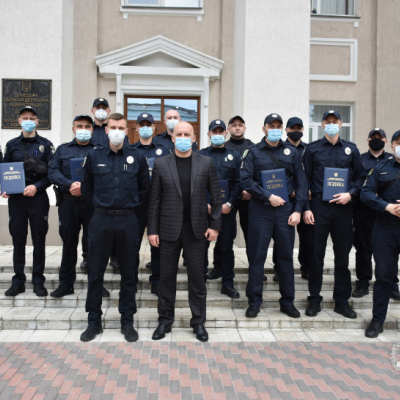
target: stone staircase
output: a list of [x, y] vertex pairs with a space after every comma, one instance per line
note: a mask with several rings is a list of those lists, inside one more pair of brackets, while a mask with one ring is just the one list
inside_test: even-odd
[[[240, 298], [233, 300], [220, 293], [221, 285], [219, 280], [208, 282], [207, 313], [206, 327], [211, 328], [274, 329], [281, 328], [330, 330], [331, 329], [364, 329], [371, 318], [372, 294], [359, 299], [349, 299], [358, 314], [357, 320], [347, 319], [333, 312], [334, 303], [332, 299], [333, 281], [333, 252], [328, 246], [325, 262], [325, 271], [323, 287], [323, 311], [314, 318], [305, 316], [304, 311], [307, 305], [308, 288], [307, 282], [301, 278], [296, 252], [295, 273], [296, 296], [295, 305], [301, 312], [301, 317], [297, 319], [290, 318], [279, 311], [279, 288], [277, 283], [273, 282], [272, 250], [265, 265], [265, 270], [268, 280], [264, 285], [264, 302], [262, 310], [256, 319], [245, 318], [247, 300], [245, 293], [247, 278], [247, 261], [245, 249], [235, 247], [235, 287], [240, 291]], [[87, 290], [87, 276], [78, 271], [74, 294], [57, 300], [51, 297], [37, 297], [32, 291], [32, 283], [26, 283], [26, 292], [13, 298], [4, 296], [4, 292], [10, 285], [12, 274], [12, 246], [1, 246], [0, 251], [0, 328], [4, 330], [17, 329], [84, 329], [87, 325], [87, 315], [84, 309]], [[150, 257], [149, 245], [144, 239], [140, 253], [139, 283], [137, 297], [138, 313], [135, 317], [135, 326], [141, 328], [155, 328], [157, 324], [157, 297], [150, 293], [150, 285], [148, 280], [150, 272], [145, 266]], [[119, 328], [118, 298], [120, 276], [113, 274], [109, 268], [105, 275], [105, 287], [111, 291], [111, 297], [103, 300], [103, 320], [105, 328]], [[186, 270], [180, 262], [177, 282], [176, 313], [175, 327], [189, 328], [190, 312], [188, 303]], [[61, 258], [61, 246], [49, 246], [47, 250], [46, 267], [46, 286], [49, 292], [58, 286], [58, 271]], [[391, 301], [384, 329], [400, 329], [400, 302]], [[32, 247], [27, 247], [27, 280], [31, 278], [31, 267]], [[354, 277], [354, 256], [353, 251], [350, 257], [352, 261], [351, 269]], [[209, 258], [212, 262], [212, 246], [210, 246]]]

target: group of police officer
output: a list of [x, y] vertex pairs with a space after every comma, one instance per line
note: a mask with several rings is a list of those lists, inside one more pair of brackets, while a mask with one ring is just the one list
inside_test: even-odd
[[[236, 213], [239, 212], [249, 263], [249, 275], [246, 291], [248, 299], [247, 317], [256, 318], [263, 301], [264, 266], [270, 241], [274, 241], [275, 280], [279, 281], [280, 311], [295, 319], [301, 315], [294, 305], [295, 291], [293, 257], [295, 225], [299, 235], [299, 258], [302, 278], [308, 280], [310, 296], [305, 314], [313, 318], [321, 311], [323, 266], [328, 235], [332, 238], [334, 254], [334, 311], [349, 319], [358, 317], [349, 304], [350, 297], [361, 297], [368, 294], [372, 273], [372, 253], [376, 262], [373, 298], [373, 317], [365, 332], [367, 337], [376, 337], [382, 332], [390, 297], [400, 301], [397, 262], [400, 244], [400, 130], [394, 134], [391, 142], [393, 155], [383, 151], [387, 141], [385, 132], [377, 127], [368, 134], [369, 151], [361, 156], [355, 144], [340, 138], [341, 116], [336, 110], [328, 110], [323, 117], [324, 137], [307, 145], [302, 140], [304, 128], [301, 118], [293, 117], [286, 122], [287, 141], [282, 141], [283, 119], [279, 114], [269, 114], [264, 120], [262, 140], [256, 144], [245, 138], [245, 120], [238, 115], [230, 119], [227, 127], [221, 118], [210, 122], [208, 135], [212, 144], [199, 152], [213, 160], [223, 190], [222, 224], [214, 249], [212, 270], [206, 275], [207, 279], [221, 279], [221, 293], [233, 299], [240, 296], [234, 285], [234, 261], [233, 242], [236, 236]], [[93, 104], [94, 121], [90, 115], [77, 115], [73, 121], [73, 140], [60, 146], [55, 150], [51, 142], [37, 133], [38, 117], [35, 108], [27, 106], [20, 110], [21, 135], [9, 141], [5, 148], [3, 162], [27, 161], [27, 154], [38, 161], [26, 170], [26, 187], [23, 194], [1, 196], [8, 199], [10, 222], [9, 226], [14, 246], [13, 261], [15, 274], [6, 295], [15, 296], [25, 291], [25, 248], [29, 221], [34, 249], [32, 280], [36, 296], [46, 296], [44, 271], [45, 265], [45, 240], [48, 229], [49, 200], [45, 189], [55, 184], [59, 217], [59, 233], [63, 242], [63, 248], [58, 287], [49, 295], [59, 298], [74, 292], [79, 234], [82, 226], [82, 269], [88, 272], [88, 292], [86, 304], [88, 327], [80, 338], [84, 341], [92, 340], [101, 330], [101, 298], [110, 294], [103, 286], [104, 275], [109, 259], [115, 273], [121, 273], [119, 308], [121, 316], [121, 331], [129, 342], [139, 337], [133, 326], [133, 316], [136, 312], [135, 294], [138, 281], [139, 249], [147, 223], [147, 198], [155, 159], [174, 152], [173, 130], [181, 118], [176, 110], [167, 110], [164, 120], [166, 131], [155, 136], [154, 117], [148, 113], [141, 113], [135, 122], [140, 141], [130, 146], [127, 137], [127, 120], [122, 114], [112, 114], [106, 99], [97, 97]], [[330, 202], [322, 200], [324, 167], [348, 169], [348, 192], [336, 194]], [[262, 172], [284, 168], [289, 201], [266, 189], [262, 181]], [[161, 264], [159, 248], [151, 247], [151, 292], [157, 295]], [[71, 178], [71, 162], [74, 158], [85, 159], [83, 182]], [[349, 255], [353, 242], [356, 249], [356, 287], [353, 293], [349, 266]], [[48, 165], [47, 175], [39, 174], [41, 164]]]

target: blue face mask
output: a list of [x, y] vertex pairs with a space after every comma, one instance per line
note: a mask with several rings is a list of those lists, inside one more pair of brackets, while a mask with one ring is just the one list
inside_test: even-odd
[[84, 142], [82, 143], [88, 142], [91, 138], [91, 131], [83, 129], [81, 130], [76, 130], [76, 139], [80, 142]]
[[189, 138], [179, 137], [175, 139], [175, 146], [178, 151], [182, 152], [186, 152], [190, 150], [192, 146], [192, 142], [191, 138]]
[[225, 136], [223, 135], [214, 135], [212, 136], [211, 137], [211, 143], [215, 146], [220, 146], [224, 144], [225, 142]]
[[153, 133], [153, 129], [151, 127], [145, 126], [139, 128], [139, 134], [142, 138], [146, 139], [151, 137]]
[[35, 121], [27, 120], [23, 120], [21, 124], [22, 128], [25, 132], [30, 133], [34, 130], [36, 126], [36, 122]]
[[324, 129], [325, 133], [329, 134], [328, 135], [328, 136], [333, 137], [339, 132], [339, 128], [338, 124], [334, 124], [333, 123], [326, 125]]
[[270, 142], [275, 143], [279, 141], [282, 137], [282, 130], [278, 129], [272, 129], [268, 130], [268, 136], [267, 138]]

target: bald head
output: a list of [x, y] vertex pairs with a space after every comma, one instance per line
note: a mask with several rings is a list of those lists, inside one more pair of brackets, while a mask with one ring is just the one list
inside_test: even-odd
[[185, 121], [180, 121], [175, 127], [173, 132], [173, 136], [176, 137], [194, 137], [194, 131], [193, 126], [189, 123]]
[[171, 109], [167, 111], [164, 116], [164, 123], [166, 124], [168, 120], [172, 119], [181, 120], [181, 119], [180, 115], [178, 111], [173, 109]]

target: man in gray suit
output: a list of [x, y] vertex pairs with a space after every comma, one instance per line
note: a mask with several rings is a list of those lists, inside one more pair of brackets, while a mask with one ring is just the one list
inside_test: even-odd
[[[192, 151], [192, 144], [195, 140], [193, 128], [188, 122], [179, 122], [174, 129], [172, 139], [175, 146], [175, 153], [156, 159], [154, 166], [149, 201], [148, 235], [151, 246], [160, 247], [160, 256], [161, 262], [158, 306], [159, 324], [153, 335], [153, 340], [158, 340], [164, 338], [166, 333], [170, 332], [174, 319], [174, 308], [176, 293], [176, 280], [180, 253], [183, 248], [187, 265], [189, 292], [189, 303], [192, 314], [190, 324], [197, 339], [204, 342], [208, 340], [208, 334], [204, 326], [206, 315], [206, 286], [204, 268], [206, 249], [206, 240], [215, 241], [221, 226], [222, 207], [221, 202], [221, 194], [216, 170], [211, 159]], [[207, 189], [211, 200], [211, 209], [208, 213]]]

